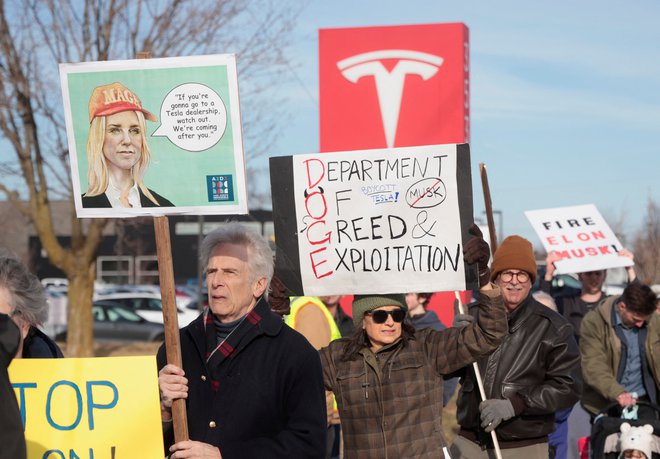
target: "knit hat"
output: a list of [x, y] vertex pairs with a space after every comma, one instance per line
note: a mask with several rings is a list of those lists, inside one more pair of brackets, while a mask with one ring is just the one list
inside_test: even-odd
[[515, 269], [527, 272], [530, 276], [532, 284], [535, 280], [537, 275], [537, 268], [532, 246], [531, 242], [524, 238], [514, 235], [506, 238], [497, 249], [493, 257], [493, 261], [491, 269], [491, 280], [494, 280], [503, 271], [509, 269]]
[[398, 306], [407, 312], [408, 308], [404, 295], [400, 294], [381, 294], [377, 295], [355, 295], [352, 305], [352, 315], [353, 321], [356, 327], [359, 327], [365, 313], [384, 306]]
[[623, 452], [627, 450], [635, 449], [644, 453], [648, 459], [652, 458], [654, 438], [653, 437], [654, 428], [649, 424], [638, 427], [632, 427], [629, 423], [625, 422], [620, 425], [621, 432], [620, 441], [620, 449], [621, 453], [619, 458], [623, 458]]
[[145, 119], [156, 122], [157, 118], [155, 115], [143, 108], [140, 99], [129, 89], [120, 83], [116, 82], [111, 84], [97, 87], [93, 90], [89, 104], [89, 123], [96, 117], [110, 115], [124, 111], [141, 111], [144, 115]]

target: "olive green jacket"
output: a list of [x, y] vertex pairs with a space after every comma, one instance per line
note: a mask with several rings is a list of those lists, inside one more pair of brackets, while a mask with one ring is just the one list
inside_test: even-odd
[[[616, 380], [621, 358], [621, 343], [612, 323], [612, 309], [621, 297], [613, 296], [605, 299], [593, 310], [586, 315], [582, 321], [580, 333], [580, 349], [582, 360], [582, 372], [584, 379], [583, 393], [581, 401], [586, 410], [594, 414], [616, 401], [616, 397], [626, 390]], [[657, 387], [660, 380], [660, 315], [654, 313], [647, 323], [647, 338], [645, 344], [646, 357]]]

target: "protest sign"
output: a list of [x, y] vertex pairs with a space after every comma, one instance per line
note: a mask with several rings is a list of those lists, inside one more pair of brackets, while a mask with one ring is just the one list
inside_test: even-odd
[[111, 358], [53, 359], [14, 359], [9, 368], [9, 373], [19, 405], [24, 425], [29, 459], [133, 459], [137, 457], [144, 459], [162, 459], [164, 453], [162, 436], [156, 362], [154, 357], [115, 357]]
[[278, 275], [295, 294], [324, 295], [355, 293], [364, 294], [456, 290], [470, 289], [477, 286], [476, 266], [467, 267], [463, 260], [463, 247], [469, 236], [467, 230], [473, 219], [469, 146], [462, 144], [316, 154], [271, 158], [270, 163], [273, 209], [277, 251], [276, 259]]
[[[235, 56], [231, 54], [172, 58], [59, 64], [72, 172], [74, 198], [78, 217], [107, 217], [180, 214], [247, 214], [247, 199]], [[132, 194], [125, 198], [132, 207], [121, 201], [119, 191], [121, 181], [137, 184]]]
[[593, 204], [527, 211], [525, 215], [540, 238], [543, 245], [547, 252], [556, 251], [562, 259], [555, 263], [557, 274], [576, 273], [634, 265], [629, 257], [621, 257], [617, 254], [623, 247], [614, 233]]

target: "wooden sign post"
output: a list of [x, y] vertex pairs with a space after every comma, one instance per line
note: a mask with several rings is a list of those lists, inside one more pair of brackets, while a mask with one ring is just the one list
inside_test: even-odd
[[[167, 363], [183, 368], [179, 331], [172, 258], [168, 216], [154, 217], [154, 224], [158, 264], [163, 312]], [[173, 402], [172, 411], [175, 443], [189, 439], [186, 410], [185, 399], [178, 399]]]
[[480, 163], [480, 172], [482, 183], [487, 221], [489, 232], [491, 252], [493, 254], [496, 252], [498, 244], [496, 231], [493, 216], [492, 204], [487, 175], [486, 167], [484, 163]]
[[[154, 217], [154, 224], [161, 295], [163, 310], [165, 341], [167, 363], [175, 365], [179, 368], [183, 368], [178, 321], [178, 313], [176, 305], [175, 289], [171, 246], [168, 216], [163, 216]], [[173, 401], [172, 412], [175, 442], [183, 441], [189, 439], [186, 408], [184, 398]], [[151, 52], [138, 52], [137, 59], [147, 59], [151, 57]]]

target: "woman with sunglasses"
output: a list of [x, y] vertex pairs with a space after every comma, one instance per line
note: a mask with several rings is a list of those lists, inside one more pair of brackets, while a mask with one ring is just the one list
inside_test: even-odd
[[326, 388], [334, 392], [338, 405], [344, 441], [344, 458], [376, 459], [421, 458], [448, 458], [448, 445], [442, 430], [443, 376], [467, 365], [496, 348], [507, 331], [506, 313], [499, 288], [488, 282], [488, 268], [489, 248], [476, 227], [470, 230], [475, 236], [465, 245], [464, 260], [470, 264], [477, 262], [480, 268], [479, 277], [483, 282], [479, 297], [480, 318], [467, 328], [438, 331], [432, 329], [416, 330], [404, 321], [408, 308], [404, 295], [396, 294], [368, 295], [355, 295], [352, 308], [356, 331], [352, 336], [335, 341], [320, 351]]

